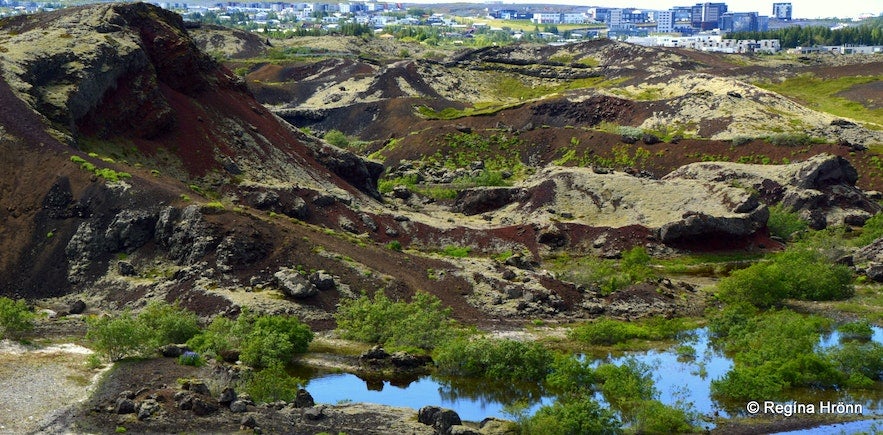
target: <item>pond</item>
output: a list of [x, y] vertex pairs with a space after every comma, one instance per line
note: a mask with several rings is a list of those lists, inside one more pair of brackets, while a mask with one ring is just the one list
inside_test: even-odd
[[[521, 400], [528, 404], [527, 414], [531, 414], [543, 405], [552, 403], [554, 398], [543, 394], [536, 385], [520, 385], [511, 382], [499, 383], [484, 380], [447, 378], [429, 375], [399, 380], [364, 379], [349, 373], [332, 373], [307, 367], [297, 367], [294, 375], [308, 380], [307, 388], [317, 403], [363, 402], [418, 409], [423, 406], [432, 405], [453, 409], [465, 420], [480, 421], [487, 417], [511, 419], [512, 415], [506, 412], [507, 406]], [[723, 377], [732, 367], [732, 361], [711, 345], [706, 327], [686, 332], [679, 343], [664, 349], [593, 356], [598, 363], [607, 362], [619, 364], [629, 357], [653, 367], [653, 377], [662, 402], [667, 404], [690, 403], [694, 410], [705, 416], [719, 415], [723, 417], [745, 415], [744, 404], [737, 403], [721, 404], [711, 399], [710, 381]], [[862, 404], [865, 416], [883, 415], [883, 386], [879, 382], [876, 389], [851, 392], [807, 389], [792, 390], [793, 400], [799, 402], [839, 401]], [[821, 338], [820, 347], [836, 346], [841, 338], [836, 331]], [[883, 328], [874, 327], [872, 340], [883, 344]]]

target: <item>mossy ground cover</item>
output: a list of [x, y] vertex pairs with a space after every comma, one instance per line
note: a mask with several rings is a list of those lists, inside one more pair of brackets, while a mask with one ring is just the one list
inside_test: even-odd
[[838, 96], [840, 92], [846, 91], [855, 86], [883, 80], [883, 75], [871, 76], [854, 76], [834, 78], [821, 78], [811, 74], [803, 74], [777, 82], [764, 82], [756, 83], [757, 86], [794, 98], [806, 103], [812, 108], [839, 116], [851, 118], [869, 123], [869, 127], [879, 129], [883, 128], [883, 109], [872, 109], [865, 107], [862, 103]]

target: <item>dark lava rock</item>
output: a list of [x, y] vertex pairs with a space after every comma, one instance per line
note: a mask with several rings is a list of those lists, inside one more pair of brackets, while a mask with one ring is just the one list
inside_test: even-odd
[[866, 276], [871, 280], [875, 282], [883, 282], [883, 265], [876, 264], [869, 267], [866, 271]]
[[86, 309], [86, 305], [84, 301], [78, 299], [70, 305], [69, 310], [68, 309], [69, 314], [82, 314]]
[[455, 425], [461, 425], [462, 422], [458, 414], [452, 410], [433, 406], [425, 406], [418, 411], [418, 422], [431, 426], [435, 429], [436, 433], [446, 434], [450, 432], [451, 427]]
[[222, 391], [218, 399], [218, 401], [220, 404], [229, 406], [237, 398], [236, 393], [234, 389], [230, 387], [225, 387]]
[[199, 416], [204, 416], [209, 415], [219, 410], [218, 406], [206, 400], [196, 397], [198, 398], [193, 398], [192, 409], [193, 413]]
[[136, 413], [136, 405], [134, 401], [130, 399], [126, 398], [119, 398], [116, 403], [115, 412], [118, 414], [129, 414]]
[[163, 346], [159, 348], [159, 353], [164, 357], [171, 358], [175, 358], [179, 357], [185, 353], [189, 349], [184, 345], [173, 344], [169, 344]]
[[314, 399], [308, 391], [304, 389], [299, 389], [296, 394], [296, 397], [293, 403], [296, 408], [307, 408], [315, 406]]
[[133, 265], [129, 262], [125, 261], [119, 261], [117, 264], [118, 273], [122, 276], [136, 276], [137, 274], [136, 270]]
[[466, 189], [459, 192], [455, 202], [454, 210], [462, 213], [466, 215], [474, 215], [484, 213], [498, 209], [506, 205], [516, 201], [525, 196], [525, 192], [522, 188], [500, 187], [493, 187], [491, 188], [478, 188]]

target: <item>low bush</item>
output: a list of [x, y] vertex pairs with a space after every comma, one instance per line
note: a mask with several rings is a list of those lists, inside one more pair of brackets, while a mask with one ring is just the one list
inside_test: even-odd
[[28, 307], [26, 303], [23, 299], [15, 300], [5, 297], [0, 297], [0, 338], [20, 339], [24, 334], [34, 329], [34, 314]]
[[657, 275], [650, 266], [650, 258], [643, 247], [637, 246], [622, 253], [622, 259], [619, 261], [602, 259], [593, 257], [587, 257], [575, 260], [563, 255], [558, 261], [562, 278], [580, 284], [595, 288], [603, 294], [607, 295], [633, 284], [651, 279]]
[[293, 317], [273, 315], [256, 315], [247, 310], [243, 311], [235, 321], [222, 317], [216, 317], [206, 329], [187, 342], [188, 346], [199, 352], [209, 352], [218, 355], [231, 351], [239, 351], [241, 360], [246, 364], [256, 368], [263, 368], [289, 363], [295, 354], [305, 353], [314, 336], [309, 327]]
[[519, 381], [542, 382], [550, 371], [553, 359], [552, 354], [539, 343], [527, 343], [513, 340], [480, 338], [476, 339], [461, 338], [449, 340], [434, 350], [433, 358], [440, 372], [449, 375]]
[[333, 145], [342, 148], [347, 148], [350, 144], [350, 139], [341, 131], [333, 129], [324, 134], [323, 139]]
[[111, 361], [117, 361], [126, 357], [143, 354], [147, 350], [148, 332], [142, 323], [128, 311], [115, 316], [102, 316], [87, 319], [87, 330], [86, 339], [90, 341], [97, 352], [104, 355]]
[[450, 317], [451, 308], [443, 308], [439, 299], [431, 295], [420, 292], [414, 295], [411, 302], [392, 301], [379, 290], [372, 298], [364, 294], [357, 299], [342, 301], [335, 316], [341, 337], [369, 343], [376, 343], [394, 347], [408, 347], [429, 350], [456, 334], [455, 322]]
[[695, 419], [695, 416], [683, 409], [666, 405], [657, 400], [649, 400], [643, 402], [639, 407], [635, 420], [634, 426], [638, 434], [639, 433], [661, 434], [666, 433], [695, 433], [696, 429], [692, 423]]
[[582, 324], [573, 328], [569, 333], [570, 338], [593, 345], [609, 345], [626, 342], [633, 339], [660, 340], [675, 338], [678, 334], [691, 326], [682, 319], [668, 319], [657, 317], [638, 322], [627, 322], [605, 318]]
[[791, 240], [793, 234], [806, 230], [808, 228], [808, 224], [800, 218], [796, 213], [788, 211], [782, 205], [774, 205], [769, 207], [770, 214], [767, 224], [770, 234], [779, 237], [784, 240]]
[[160, 302], [151, 302], [138, 314], [137, 319], [148, 332], [148, 341], [145, 345], [154, 349], [167, 344], [185, 343], [200, 331], [197, 314], [181, 307], [177, 303], [171, 304]]
[[723, 299], [731, 303], [747, 302], [763, 308], [780, 304], [784, 298], [793, 298], [818, 301], [846, 299], [854, 294], [853, 277], [849, 268], [843, 265], [832, 264], [817, 251], [797, 246], [771, 257], [769, 261], [762, 261], [744, 269], [735, 271], [728, 277], [721, 280], [718, 285]]
[[726, 352], [733, 355], [734, 367], [723, 378], [712, 381], [711, 390], [714, 395], [740, 400], [762, 397], [774, 399], [783, 399], [785, 390], [790, 387], [819, 387], [823, 388], [847, 386], [852, 371], [838, 366], [838, 360], [830, 354], [819, 353], [816, 348], [821, 332], [829, 328], [829, 320], [815, 316], [806, 316], [787, 310], [779, 310], [756, 315], [747, 319], [739, 326], [735, 321], [720, 343]]
[[837, 329], [841, 336], [841, 340], [858, 340], [867, 341], [871, 339], [873, 335], [873, 330], [870, 323], [865, 320], [860, 321], [851, 322], [840, 325]]
[[250, 372], [244, 376], [244, 380], [242, 389], [251, 396], [252, 399], [257, 402], [268, 402], [282, 401], [291, 402], [296, 398], [298, 389], [305, 383], [301, 380], [290, 376], [281, 365], [273, 365], [257, 372]]
[[543, 406], [531, 417], [522, 422], [522, 434], [529, 435], [568, 435], [591, 434], [619, 434], [623, 433], [620, 422], [613, 411], [601, 407], [598, 402], [591, 398], [587, 397], [577, 400], [557, 401], [551, 405]]

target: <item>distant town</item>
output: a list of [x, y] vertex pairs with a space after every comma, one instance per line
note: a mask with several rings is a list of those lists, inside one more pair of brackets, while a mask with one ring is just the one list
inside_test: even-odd
[[[726, 3], [699, 3], [662, 10], [554, 5], [518, 5], [489, 2], [482, 4], [424, 4], [418, 5], [367, 0], [368, 1], [291, 3], [279, 2], [256, 2], [192, 3], [152, 2], [160, 7], [178, 12], [188, 21], [232, 26], [277, 37], [341, 33], [355, 35], [372, 33], [411, 38], [418, 42], [432, 44], [448, 43], [470, 45], [484, 45], [522, 40], [534, 40], [558, 44], [599, 37], [615, 38], [638, 44], [689, 48], [734, 53], [757, 52], [775, 53], [783, 49], [779, 39], [726, 39], [727, 34], [752, 32], [757, 33], [798, 26], [822, 26], [835, 30], [857, 25], [878, 17], [866, 16], [851, 20], [795, 20], [791, 2], [772, 2], [768, 13], [732, 11]], [[65, 7], [66, 3], [50, 2], [46, 3], [0, 0], [0, 16], [47, 11]], [[823, 50], [844, 53], [880, 53], [880, 46], [844, 43], [842, 47], [815, 47], [808, 45], [797, 49], [803, 52]], [[404, 28], [423, 28], [416, 31]]]

